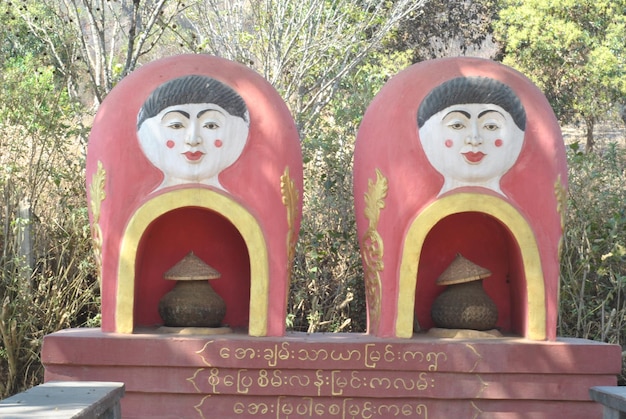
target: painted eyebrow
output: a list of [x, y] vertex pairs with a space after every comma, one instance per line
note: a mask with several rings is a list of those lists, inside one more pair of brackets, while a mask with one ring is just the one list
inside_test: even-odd
[[190, 119], [190, 117], [189, 113], [186, 112], [181, 110], [171, 110], [173, 111], [168, 111], [165, 115], [164, 114], [162, 119], [163, 119], [168, 115], [172, 113], [177, 113], [181, 114], [187, 118], [188, 119]]
[[451, 111], [445, 115], [444, 114], [444, 119], [450, 115], [451, 114], [456, 113], [460, 113], [464, 115], [465, 117], [469, 119], [471, 117], [469, 113], [465, 111], [461, 110], [455, 110]]
[[223, 113], [216, 109], [209, 108], [207, 109], [202, 110], [197, 114], [197, 118], [199, 118], [205, 113], [211, 111], [215, 111], [221, 113]]
[[481, 112], [478, 116], [478, 118], [480, 118], [486, 114], [489, 113], [494, 112], [499, 114], [503, 117], [505, 116], [500, 112], [498, 110], [494, 110], [492, 109], [490, 110], [486, 110]]

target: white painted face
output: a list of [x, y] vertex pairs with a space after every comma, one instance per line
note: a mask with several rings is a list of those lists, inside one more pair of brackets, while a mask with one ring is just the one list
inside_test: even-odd
[[151, 162], [164, 173], [165, 178], [160, 187], [192, 182], [208, 184], [222, 188], [217, 177], [220, 172], [234, 163], [240, 156], [246, 143], [249, 129], [248, 124], [244, 119], [232, 115], [217, 104], [186, 104], [167, 107], [154, 117], [144, 120], [138, 132], [139, 142], [144, 153]]
[[482, 186], [502, 193], [499, 185], [500, 179], [515, 163], [520, 153], [523, 144], [524, 132], [517, 127], [509, 113], [499, 106], [492, 104], [459, 104], [444, 109], [427, 120], [419, 131], [419, 136], [426, 156], [435, 169], [444, 176], [444, 186], [439, 194], [461, 186]]

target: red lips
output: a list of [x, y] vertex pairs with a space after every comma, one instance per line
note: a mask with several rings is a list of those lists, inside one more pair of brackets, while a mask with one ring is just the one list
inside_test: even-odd
[[465, 152], [467, 153], [462, 153], [467, 162], [471, 164], [476, 164], [480, 162], [486, 155], [485, 153], [479, 152]]
[[197, 161], [201, 159], [203, 157], [204, 153], [200, 151], [197, 151], [193, 152], [189, 151], [184, 153], [183, 153], [188, 160], [193, 161]]

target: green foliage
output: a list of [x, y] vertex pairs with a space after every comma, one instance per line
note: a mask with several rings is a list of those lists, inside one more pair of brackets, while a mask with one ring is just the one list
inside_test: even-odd
[[518, 69], [530, 78], [543, 90], [559, 118], [566, 122], [581, 118], [587, 126], [587, 148], [593, 149], [593, 126], [605, 117], [626, 94], [626, 0], [531, 0], [527, 1], [504, 0], [498, 22], [494, 25], [496, 38], [506, 45], [504, 63]]
[[[568, 148], [570, 192], [568, 213], [561, 262], [561, 291], [559, 335], [572, 336], [619, 344], [626, 349], [626, 237], [624, 233], [626, 229], [626, 190], [623, 183], [626, 175], [626, 148], [622, 140], [621, 146], [615, 142], [609, 144], [601, 153], [583, 154], [577, 142]], [[621, 381], [626, 383], [626, 369], [622, 375]]]
[[45, 132], [50, 125], [50, 120], [55, 120], [66, 112], [69, 104], [68, 97], [64, 90], [58, 90], [55, 81], [55, 73], [53, 68], [37, 61], [33, 55], [29, 54], [18, 57], [10, 58], [5, 63], [3, 73], [1, 77], [2, 82], [1, 91], [4, 100], [0, 108], [0, 120], [6, 125], [19, 125], [28, 129], [30, 133]]
[[[29, 27], [19, 16], [23, 12], [27, 10], [27, 5], [16, 2], [1, 1], [0, 4], [0, 16], [2, 16], [0, 28], [0, 53], [2, 57], [20, 57], [26, 54], [38, 53], [42, 54], [45, 50], [45, 46], [41, 44], [35, 34], [33, 34]], [[29, 13], [35, 12], [32, 8]]]
[[[0, 82], [0, 93], [3, 99], [0, 103], [0, 380], [0, 399], [42, 381], [43, 371], [39, 361], [39, 352], [44, 335], [66, 327], [82, 325], [98, 312], [98, 298], [91, 260], [90, 235], [84, 198], [84, 153], [79, 122], [81, 115], [69, 98], [56, 72], [39, 55], [25, 53], [20, 56], [4, 56]], [[31, 45], [36, 52], [37, 45]]]

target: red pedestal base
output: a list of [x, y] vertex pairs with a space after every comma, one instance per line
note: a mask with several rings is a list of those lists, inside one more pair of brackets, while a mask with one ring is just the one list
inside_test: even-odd
[[45, 336], [42, 354], [46, 380], [120, 381], [126, 383], [126, 394], [122, 401], [122, 413], [125, 418], [381, 418], [409, 417], [414, 418], [601, 418], [602, 407], [589, 399], [589, 387], [616, 385], [616, 376], [621, 368], [621, 350], [619, 346], [578, 339], [562, 339], [552, 342], [539, 342], [516, 338], [478, 339], [440, 339], [419, 335], [407, 340], [387, 340], [359, 334], [290, 334], [281, 338], [256, 338], [238, 334], [195, 336], [102, 333], [99, 329], [71, 329]]

